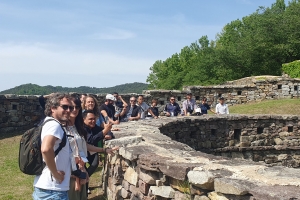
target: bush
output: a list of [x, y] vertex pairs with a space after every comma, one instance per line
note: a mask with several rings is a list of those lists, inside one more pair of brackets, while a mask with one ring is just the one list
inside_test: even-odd
[[298, 60], [288, 63], [286, 63], [282, 65], [282, 71], [287, 74], [292, 78], [300, 78], [300, 60]]

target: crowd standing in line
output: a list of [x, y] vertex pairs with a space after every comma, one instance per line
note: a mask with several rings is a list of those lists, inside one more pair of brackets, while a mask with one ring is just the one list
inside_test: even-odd
[[[100, 107], [95, 96], [88, 94], [83, 94], [79, 96], [75, 94], [70, 95], [59, 93], [50, 94], [45, 104], [45, 98], [41, 104], [44, 107], [46, 119], [52, 118], [56, 120], [47, 122], [43, 127], [41, 137], [42, 143], [41, 150], [46, 166], [41, 175], [35, 177], [34, 182], [34, 186], [33, 199], [37, 200], [44, 199], [61, 199], [86, 200], [89, 192], [88, 183], [91, 176], [96, 170], [99, 165], [99, 153], [108, 153], [112, 154], [118, 147], [110, 148], [112, 149], [103, 148], [103, 141], [106, 140], [114, 139], [113, 130], [117, 131], [117, 128], [111, 128], [116, 124], [143, 119], [157, 119], [160, 115], [157, 107], [158, 99], [152, 99], [151, 106], [144, 102], [144, 97], [140, 94], [137, 99], [132, 95], [128, 104], [117, 92], [106, 95], [105, 101]], [[216, 114], [229, 114], [229, 110], [224, 98], [221, 96], [214, 112], [207, 102], [207, 98], [203, 97], [202, 101], [198, 106], [191, 93], [187, 93], [181, 109], [174, 96], [171, 96], [168, 104], [164, 107], [163, 112], [166, 117], [187, 116], [198, 114], [206, 114], [210, 111]], [[55, 158], [54, 151], [59, 145], [63, 138], [68, 137], [66, 144]], [[64, 130], [60, 126], [64, 125]]]

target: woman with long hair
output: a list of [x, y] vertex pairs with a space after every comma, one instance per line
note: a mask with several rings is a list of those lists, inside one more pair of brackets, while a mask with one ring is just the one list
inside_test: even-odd
[[[87, 151], [99, 152], [112, 153], [112, 151], [117, 150], [118, 146], [111, 149], [107, 149], [96, 147], [87, 143], [87, 133], [83, 127], [83, 120], [82, 113], [81, 102], [78, 96], [72, 93], [72, 103], [75, 109], [71, 112], [69, 120], [66, 127], [66, 130], [72, 151], [72, 160], [75, 160], [75, 166], [83, 173], [85, 173], [86, 178], [80, 174], [76, 173], [76, 176], [73, 175], [70, 180], [69, 198], [73, 200], [83, 200], [87, 199], [86, 183], [89, 181], [89, 177], [85, 167], [85, 163], [88, 162], [87, 157]], [[78, 176], [83, 178], [78, 181]]]

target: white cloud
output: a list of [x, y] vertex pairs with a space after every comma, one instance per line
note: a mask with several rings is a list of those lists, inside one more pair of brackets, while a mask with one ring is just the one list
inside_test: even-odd
[[93, 51], [77, 50], [77, 48], [71, 47], [67, 49], [55, 45], [38, 43], [32, 44], [17, 44], [8, 43], [4, 44], [0, 44], [0, 69], [1, 73], [35, 73], [54, 74], [63, 71], [73, 74], [87, 75], [104, 74], [112, 74], [110, 73], [121, 75], [127, 74], [138, 75], [148, 75], [150, 66], [154, 63], [154, 60], [137, 57], [130, 57], [102, 51], [97, 52]]

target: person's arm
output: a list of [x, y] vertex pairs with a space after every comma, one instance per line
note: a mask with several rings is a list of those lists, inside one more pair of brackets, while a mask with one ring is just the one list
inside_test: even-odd
[[103, 148], [97, 147], [87, 143], [86, 146], [87, 144], [87, 150], [91, 152], [106, 153], [112, 153], [114, 151], [119, 149], [119, 147], [107, 148]]
[[152, 111], [150, 108], [150, 106], [147, 111], [151, 114], [152, 117], [156, 119], [157, 118], [158, 118]]
[[113, 124], [119, 124], [119, 120], [114, 121], [114, 120], [110, 118], [105, 110], [101, 110], [101, 114], [103, 115], [104, 119], [107, 117], [109, 122]]
[[177, 113], [177, 117], [179, 113], [180, 116], [181, 114], [181, 109], [179, 105], [178, 103], [176, 106], [176, 110], [178, 114]]
[[219, 113], [218, 104], [216, 105], [215, 114], [218, 114]]
[[120, 117], [123, 117], [126, 113], [127, 106], [124, 106], [120, 114]]
[[51, 173], [54, 178], [60, 183], [64, 180], [64, 171], [58, 171], [56, 167], [54, 147], [56, 140], [59, 139], [52, 135], [46, 135], [43, 139], [41, 147], [41, 152], [45, 162]]
[[131, 117], [127, 120], [133, 121], [134, 120], [139, 120], [141, 116], [140, 112], [139, 111], [136, 117]]
[[229, 108], [227, 104], [226, 105], [226, 114], [229, 114]]
[[182, 105], [183, 107], [182, 106], [184, 113], [185, 117], [187, 114], [187, 102], [185, 100]]
[[123, 105], [123, 107], [127, 107], [128, 105], [119, 94], [119, 99], [122, 101]]

